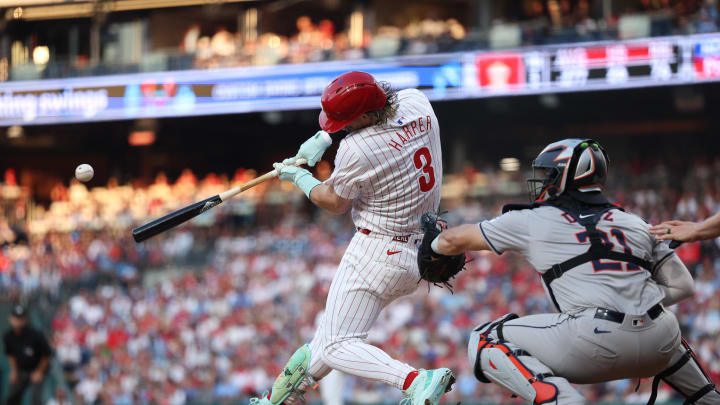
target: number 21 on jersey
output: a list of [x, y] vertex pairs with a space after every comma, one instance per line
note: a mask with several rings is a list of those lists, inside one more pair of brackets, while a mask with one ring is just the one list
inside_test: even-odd
[[431, 190], [435, 184], [435, 174], [432, 165], [432, 158], [429, 149], [426, 147], [422, 147], [415, 152], [413, 159], [414, 164], [417, 169], [422, 169], [423, 174], [418, 178], [419, 187], [422, 192], [427, 192]]
[[[610, 228], [610, 237], [607, 232], [598, 229], [603, 245], [612, 250], [615, 245], [611, 242], [611, 237], [615, 239], [621, 246], [626, 254], [632, 254], [632, 250], [627, 242], [623, 231], [617, 228]], [[629, 272], [632, 271], [640, 271], [641, 269], [638, 265], [631, 263], [625, 263], [617, 261], [605, 261], [601, 259], [591, 261], [595, 272], [604, 271], [623, 271], [623, 263], [625, 266], [625, 270]], [[584, 243], [588, 241], [588, 233], [584, 231], [576, 234], [575, 236], [580, 243]]]

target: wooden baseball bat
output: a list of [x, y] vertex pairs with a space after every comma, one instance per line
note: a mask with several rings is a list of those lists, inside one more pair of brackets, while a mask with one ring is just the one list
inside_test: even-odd
[[[275, 169], [246, 183], [223, 192], [219, 194], [189, 205], [168, 214], [136, 228], [132, 230], [133, 239], [138, 243], [148, 239], [153, 236], [175, 227], [195, 217], [240, 193], [266, 181], [278, 176], [278, 172]], [[306, 163], [307, 159], [298, 159], [295, 165], [299, 166]]]

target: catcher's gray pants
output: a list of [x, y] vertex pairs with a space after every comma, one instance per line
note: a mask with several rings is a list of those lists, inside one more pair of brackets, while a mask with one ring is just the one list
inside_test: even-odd
[[688, 343], [683, 340], [683, 344], [678, 346], [667, 368], [657, 375], [653, 381], [653, 389], [650, 404], [654, 404], [655, 397], [661, 379], [686, 399], [688, 403], [696, 405], [715, 405], [720, 404], [720, 393], [715, 387], [713, 383], [703, 370]]
[[[653, 320], [647, 314], [638, 316], [626, 315], [622, 324], [594, 317], [596, 309], [589, 309], [577, 315], [559, 314], [543, 314], [526, 316], [505, 322], [502, 328], [503, 339], [512, 350], [521, 349], [530, 354], [517, 356], [535, 374], [553, 373], [553, 377], [547, 377], [543, 380], [555, 384], [558, 389], [557, 404], [584, 404], [585, 400], [569, 383], [587, 384], [627, 378], [652, 377], [664, 370], [680, 345], [681, 337], [677, 320], [671, 312], [665, 311]], [[498, 330], [494, 329], [488, 336], [498, 341]], [[477, 336], [471, 336], [470, 348], [473, 340], [477, 340]]]

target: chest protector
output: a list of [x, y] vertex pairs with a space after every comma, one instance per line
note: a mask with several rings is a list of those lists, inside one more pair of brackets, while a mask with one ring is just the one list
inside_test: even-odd
[[579, 224], [585, 227], [590, 243], [589, 249], [585, 252], [555, 265], [543, 272], [542, 277], [553, 303], [558, 311], [562, 312], [551, 288], [551, 283], [567, 272], [581, 265], [595, 260], [606, 259], [630, 263], [634, 264], [652, 273], [653, 267], [651, 262], [628, 253], [611, 250], [603, 240], [603, 236], [597, 228], [597, 224], [605, 213], [615, 209], [625, 211], [621, 207], [610, 204], [594, 205], [575, 209], [546, 202], [536, 202], [531, 204], [508, 204], [503, 207], [503, 213], [514, 210], [532, 209], [544, 206], [551, 206], [561, 210], [573, 218]]

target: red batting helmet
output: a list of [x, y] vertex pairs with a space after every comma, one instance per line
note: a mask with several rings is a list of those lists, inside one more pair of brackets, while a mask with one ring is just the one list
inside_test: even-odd
[[384, 108], [388, 97], [383, 90], [369, 73], [356, 71], [352, 71], [341, 75], [332, 81], [325, 89], [321, 97], [322, 110], [319, 117], [320, 128], [330, 133], [338, 132], [364, 113]]

